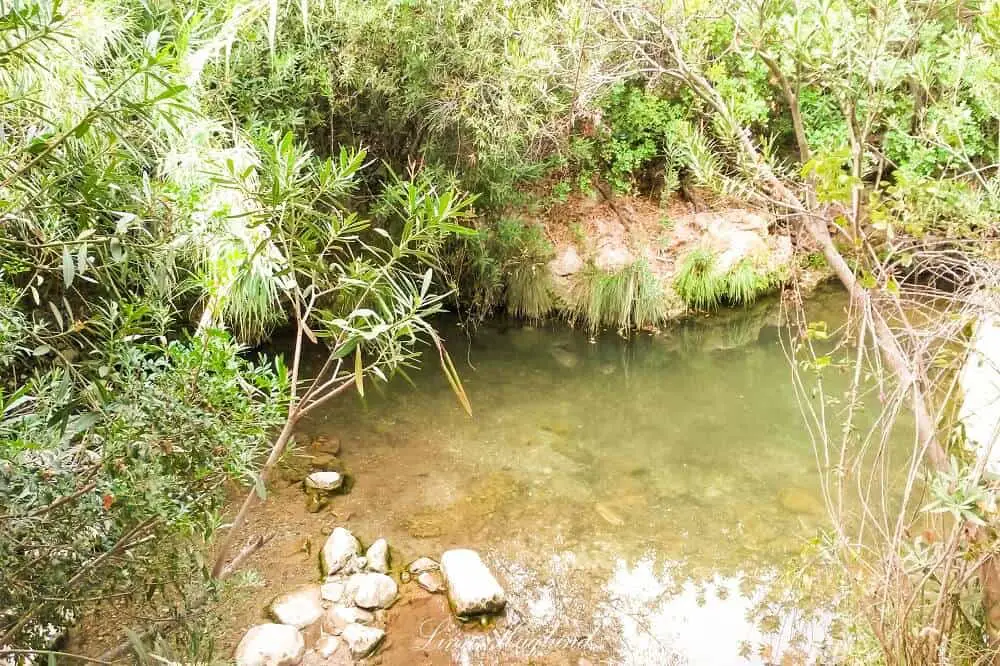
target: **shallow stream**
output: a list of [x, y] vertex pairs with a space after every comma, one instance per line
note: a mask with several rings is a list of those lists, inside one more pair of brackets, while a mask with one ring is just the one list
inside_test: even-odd
[[[304, 514], [301, 490], [281, 492], [261, 520], [280, 520], [312, 538], [313, 555], [332, 524], [345, 524], [365, 543], [386, 536], [399, 563], [454, 547], [477, 548], [507, 590], [510, 610], [497, 626], [475, 631], [450, 619], [445, 601], [407, 584], [405, 599], [392, 609], [381, 664], [461, 663], [470, 664], [743, 664], [816, 659], [829, 629], [822, 613], [807, 619], [761, 610], [761, 602], [791, 556], [799, 552], [825, 520], [816, 462], [792, 388], [789, 362], [782, 347], [777, 302], [696, 321], [660, 335], [639, 334], [626, 341], [612, 332], [595, 338], [561, 324], [545, 327], [499, 324], [482, 327], [471, 339], [456, 325], [442, 329], [473, 405], [473, 417], [464, 414], [432, 358], [413, 378], [415, 386], [397, 380], [380, 393], [370, 388], [364, 400], [351, 395], [305, 426], [308, 434], [340, 438], [344, 461], [356, 484], [322, 514]], [[290, 540], [269, 551], [256, 564], [275, 591], [302, 579], [308, 563], [286, 571]], [[816, 298], [811, 317], [835, 322], [843, 318], [844, 295], [832, 291]], [[287, 559], [271, 568], [267, 560]]]

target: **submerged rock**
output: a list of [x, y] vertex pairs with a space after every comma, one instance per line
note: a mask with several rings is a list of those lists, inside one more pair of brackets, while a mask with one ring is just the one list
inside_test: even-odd
[[323, 618], [322, 628], [325, 632], [336, 635], [340, 635], [344, 628], [348, 625], [353, 623], [362, 624], [372, 624], [375, 619], [374, 615], [368, 611], [350, 606], [337, 605], [327, 611]]
[[455, 615], [462, 617], [500, 613], [506, 605], [505, 593], [493, 575], [485, 565], [477, 552], [467, 549], [455, 549], [444, 552], [441, 559], [441, 570], [447, 587], [449, 602]]
[[268, 614], [276, 621], [281, 624], [288, 625], [301, 629], [313, 624], [322, 616], [321, 596], [320, 587], [315, 585], [308, 585], [299, 587], [291, 591], [279, 595], [272, 600], [268, 607]]
[[822, 515], [825, 509], [822, 503], [810, 491], [797, 487], [788, 487], [779, 492], [778, 497], [779, 503], [784, 509], [793, 513], [812, 515]]
[[351, 600], [358, 606], [365, 609], [387, 608], [394, 602], [398, 593], [398, 586], [392, 578], [384, 574], [378, 573], [360, 573], [352, 576], [347, 582], [346, 597]]
[[342, 637], [349, 648], [352, 655], [356, 658], [362, 658], [372, 654], [385, 637], [384, 631], [375, 627], [366, 626], [361, 624], [353, 623], [346, 626], [343, 631]]
[[425, 571], [417, 575], [416, 581], [421, 588], [431, 593], [436, 593], [444, 591], [445, 587], [441, 573], [438, 571]]
[[579, 358], [577, 355], [560, 345], [555, 345], [550, 348], [550, 354], [557, 364], [566, 369], [574, 369], [579, 363]]
[[367, 564], [367, 569], [380, 573], [388, 573], [389, 569], [389, 550], [387, 540], [380, 538], [371, 544], [366, 552]]
[[327, 539], [321, 552], [321, 567], [323, 575], [330, 575], [338, 572], [360, 555], [361, 547], [360, 543], [349, 530], [342, 527], [336, 527]]
[[237, 666], [293, 666], [301, 661], [305, 651], [304, 639], [298, 629], [290, 625], [269, 623], [251, 627], [242, 638], [235, 652], [235, 661]]

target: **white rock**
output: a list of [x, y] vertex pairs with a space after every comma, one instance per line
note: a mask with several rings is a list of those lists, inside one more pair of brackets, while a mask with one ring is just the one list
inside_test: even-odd
[[343, 631], [343, 638], [355, 658], [362, 658], [371, 654], [378, 646], [384, 638], [385, 633], [380, 629], [355, 623], [346, 626]]
[[339, 635], [347, 625], [354, 623], [361, 624], [370, 624], [374, 622], [375, 618], [373, 614], [367, 611], [357, 608], [338, 605], [328, 610], [325, 615], [323, 621], [323, 630], [329, 633]]
[[366, 552], [367, 566], [369, 570], [384, 574], [389, 572], [389, 556], [388, 543], [384, 538], [380, 538], [371, 544]]
[[440, 572], [436, 571], [426, 571], [417, 575], [416, 580], [419, 586], [430, 593], [437, 593], [443, 591], [445, 588]]
[[343, 478], [341, 474], [335, 471], [320, 471], [310, 473], [305, 480], [305, 487], [308, 489], [313, 489], [327, 492], [331, 492], [340, 488], [343, 483]]
[[445, 552], [441, 559], [441, 570], [447, 586], [449, 602], [455, 615], [462, 617], [485, 614], [492, 614], [500, 612], [506, 604], [505, 593], [495, 578], [475, 551], [466, 549], [453, 549]]
[[336, 573], [359, 555], [361, 547], [359, 542], [349, 530], [341, 527], [336, 527], [325, 542], [321, 554], [321, 564], [322, 570], [325, 575]]
[[421, 557], [408, 564], [408, 572], [414, 575], [427, 571], [435, 571], [440, 568], [438, 562], [428, 557]]
[[343, 599], [345, 590], [345, 584], [342, 582], [330, 582], [322, 584], [320, 589], [321, 593], [321, 598], [325, 601], [338, 602]]
[[327, 659], [332, 656], [338, 651], [342, 644], [341, 640], [335, 636], [331, 635], [323, 635], [317, 642], [315, 648], [316, 652], [322, 657]]
[[299, 587], [275, 597], [269, 605], [268, 610], [269, 615], [278, 623], [292, 626], [301, 629], [313, 624], [322, 616], [321, 594], [320, 587], [315, 585], [309, 585]]
[[235, 659], [237, 666], [293, 666], [301, 661], [305, 651], [304, 639], [295, 627], [283, 624], [261, 624], [250, 628], [240, 642], [236, 650]]
[[384, 574], [378, 573], [360, 573], [350, 577], [347, 582], [346, 597], [352, 600], [357, 606], [367, 609], [386, 608], [394, 602], [398, 593], [398, 586], [392, 578]]

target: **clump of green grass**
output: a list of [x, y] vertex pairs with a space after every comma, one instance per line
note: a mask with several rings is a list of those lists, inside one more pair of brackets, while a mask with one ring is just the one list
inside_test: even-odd
[[526, 262], [512, 267], [507, 276], [506, 295], [506, 308], [509, 314], [516, 317], [530, 319], [541, 319], [553, 309], [554, 305], [553, 293], [551, 287], [551, 277], [545, 265], [532, 262]]
[[756, 266], [752, 260], [745, 258], [738, 263], [725, 275], [725, 298], [728, 303], [735, 305], [748, 305], [753, 303], [761, 296], [773, 290], [780, 282], [776, 275]]
[[614, 272], [603, 271], [591, 266], [580, 274], [573, 286], [571, 293], [571, 318], [585, 320], [589, 328], [594, 332], [603, 325], [625, 330], [659, 324], [667, 315], [668, 303], [663, 286], [644, 260], [639, 260]]
[[716, 268], [716, 256], [707, 248], [698, 248], [687, 255], [675, 280], [674, 288], [689, 307], [702, 310], [712, 310], [723, 304], [734, 305], [750, 305], [761, 296], [771, 291], [781, 283], [781, 276], [774, 272], [761, 268], [750, 258], [743, 259], [725, 273], [720, 273]]
[[715, 270], [716, 258], [712, 252], [705, 248], [696, 248], [685, 257], [674, 283], [675, 290], [688, 306], [692, 308], [706, 310], [713, 309], [719, 305], [724, 294], [724, 278]]

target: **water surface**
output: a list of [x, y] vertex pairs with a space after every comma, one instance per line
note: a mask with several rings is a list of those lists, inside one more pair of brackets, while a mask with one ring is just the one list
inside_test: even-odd
[[[562, 325], [534, 326], [501, 323], [481, 327], [474, 337], [453, 324], [442, 329], [474, 408], [472, 418], [462, 411], [433, 360], [413, 376], [414, 386], [395, 380], [385, 389], [342, 401], [306, 426], [309, 433], [339, 437], [356, 486], [334, 511], [365, 543], [384, 535], [400, 557], [437, 556], [446, 548], [459, 546], [479, 549], [507, 590], [510, 610], [495, 628], [475, 631], [449, 620], [441, 599], [422, 599], [418, 591], [393, 613], [383, 663], [564, 663], [663, 664], [738, 664], [819, 659], [828, 617], [761, 616], [759, 603], [784, 565], [824, 523], [816, 460], [793, 392], [789, 362], [782, 347], [776, 301], [752, 309], [699, 320], [659, 335], [637, 334], [626, 340], [611, 332], [595, 338]], [[822, 297], [813, 305], [814, 317], [841, 320], [844, 300], [839, 292]]]

